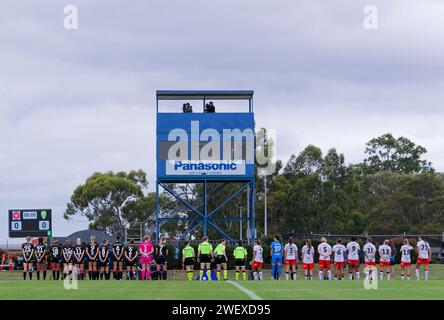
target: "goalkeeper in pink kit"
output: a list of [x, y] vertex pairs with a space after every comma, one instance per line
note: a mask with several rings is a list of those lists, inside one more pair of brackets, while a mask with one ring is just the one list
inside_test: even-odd
[[140, 243], [139, 245], [140, 261], [142, 268], [142, 280], [150, 280], [150, 265], [152, 261], [153, 247], [152, 243], [150, 241], [150, 235], [149, 237], [148, 235], [144, 237], [144, 242]]

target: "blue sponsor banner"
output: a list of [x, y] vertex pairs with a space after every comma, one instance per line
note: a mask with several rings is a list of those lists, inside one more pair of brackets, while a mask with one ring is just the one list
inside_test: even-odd
[[254, 113], [157, 113], [157, 178], [164, 180], [185, 180], [222, 179], [235, 180], [250, 179], [254, 177]]

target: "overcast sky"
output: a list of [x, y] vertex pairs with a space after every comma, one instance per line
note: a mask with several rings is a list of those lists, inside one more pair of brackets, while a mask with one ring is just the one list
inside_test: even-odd
[[[287, 161], [291, 153], [298, 153], [308, 144], [318, 145], [325, 152], [332, 146], [344, 154], [348, 163], [364, 159], [364, 144], [372, 138], [390, 131], [396, 136], [404, 135], [428, 149], [427, 157], [437, 170], [444, 171], [444, 89], [444, 2], [440, 0], [303, 0], [146, 1], [80, 0], [0, 0], [0, 213], [0, 244], [7, 241], [7, 208], [54, 208], [54, 235], [63, 236], [86, 227], [85, 218], [79, 217], [69, 223], [63, 220], [62, 214], [74, 188], [96, 171], [143, 169], [148, 172], [150, 183], [154, 188], [155, 89], [254, 89], [257, 126], [277, 129], [278, 158]], [[64, 25], [64, 7], [69, 4], [78, 7], [78, 30], [65, 30]], [[376, 5], [379, 14], [377, 30], [366, 30], [363, 26], [366, 5]]]

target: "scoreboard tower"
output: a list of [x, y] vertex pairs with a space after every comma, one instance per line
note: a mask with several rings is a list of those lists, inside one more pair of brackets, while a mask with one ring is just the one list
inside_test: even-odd
[[[156, 199], [156, 237], [158, 241], [163, 223], [170, 221], [182, 222], [188, 225], [181, 238], [186, 238], [201, 229], [204, 236], [208, 235], [209, 228], [216, 230], [224, 239], [232, 240], [235, 238], [217, 224], [221, 221], [228, 221], [239, 223], [242, 231], [242, 222], [247, 224], [247, 240], [256, 238], [255, 219], [255, 143], [253, 100], [254, 91], [249, 90], [218, 91], [208, 90], [191, 91], [187, 90], [162, 90], [156, 92], [156, 163], [157, 168]], [[162, 189], [189, 211], [186, 215], [175, 215], [161, 208], [158, 198]], [[208, 203], [209, 193], [209, 185], [231, 185], [235, 191], [224, 197], [214, 208], [210, 208]], [[177, 192], [174, 186], [178, 184], [192, 184], [200, 189], [198, 205], [193, 203]], [[193, 104], [193, 110], [182, 110], [182, 105], [177, 105], [177, 112], [159, 112], [159, 104], [166, 100], [199, 103], [197, 107]], [[220, 112], [217, 103], [221, 100], [241, 100], [236, 103], [247, 105], [242, 112]], [[232, 213], [229, 217], [220, 212], [230, 203], [232, 208], [235, 197], [241, 209], [246, 209], [245, 216]], [[205, 107], [211, 100], [216, 107], [216, 112]]]

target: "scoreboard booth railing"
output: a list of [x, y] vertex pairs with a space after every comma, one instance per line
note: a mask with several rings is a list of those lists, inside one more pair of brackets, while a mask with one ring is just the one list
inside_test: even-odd
[[[163, 231], [162, 227], [169, 222], [175, 222], [185, 227], [177, 238], [185, 239], [200, 232], [202, 236], [207, 236], [210, 228], [227, 240], [243, 238], [254, 239], [256, 235], [255, 222], [255, 169], [253, 91], [240, 90], [230, 91], [180, 91], [162, 90], [156, 92], [156, 165], [157, 171], [156, 180], [156, 239], [158, 240]], [[202, 101], [202, 109], [194, 108], [193, 112], [182, 110], [181, 105], [177, 105], [177, 112], [160, 112], [160, 103], [166, 100], [173, 101]], [[248, 109], [243, 112], [220, 112], [217, 104], [218, 100], [238, 100], [238, 102], [248, 103]], [[159, 200], [161, 192], [167, 193], [177, 203], [185, 210], [163, 210]], [[240, 224], [240, 231], [235, 237], [232, 232], [226, 231], [220, 224], [227, 221]], [[229, 189], [229, 193], [224, 193], [224, 197], [210, 207], [209, 202], [217, 194], [221, 195], [224, 188]], [[228, 215], [222, 212], [229, 206], [233, 212], [233, 201], [236, 201], [236, 208], [240, 209], [240, 215], [232, 212]], [[206, 110], [206, 104], [215, 101], [216, 112]], [[186, 190], [193, 190], [191, 197]], [[246, 233], [242, 234], [243, 227], [246, 227]], [[241, 213], [246, 208], [245, 215]]]

